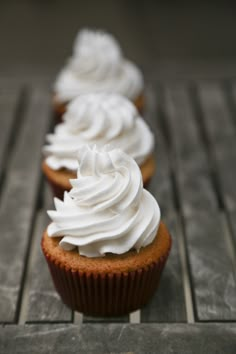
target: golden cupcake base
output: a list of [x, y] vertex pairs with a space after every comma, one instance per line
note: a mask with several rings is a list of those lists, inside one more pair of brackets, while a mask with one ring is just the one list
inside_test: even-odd
[[171, 247], [171, 238], [165, 225], [161, 222], [155, 239], [151, 244], [141, 249], [138, 254], [134, 249], [121, 255], [108, 254], [103, 257], [91, 258], [79, 255], [77, 249], [72, 251], [65, 251], [59, 245], [61, 237], [53, 238], [48, 236], [47, 231], [44, 233], [41, 244], [43, 252], [48, 264], [54, 284], [63, 302], [72, 309], [91, 316], [119, 316], [137, 310], [147, 303], [154, 293], [159, 283], [159, 280]]

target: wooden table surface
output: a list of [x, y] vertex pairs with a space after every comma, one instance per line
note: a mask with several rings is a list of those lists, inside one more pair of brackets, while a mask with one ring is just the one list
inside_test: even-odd
[[236, 353], [236, 347], [236, 177], [236, 83], [230, 80], [222, 81], [215, 80], [160, 82], [154, 80], [147, 83], [147, 107], [145, 117], [156, 136], [155, 154], [157, 163], [156, 173], [149, 188], [160, 204], [163, 218], [171, 231], [173, 242], [173, 247], [158, 290], [150, 303], [141, 310], [121, 318], [92, 318], [73, 313], [62, 303], [53, 286], [47, 266], [40, 249], [41, 235], [49, 221], [45, 211], [52, 206], [52, 197], [41, 171], [41, 148], [45, 141], [45, 135], [52, 127], [53, 122], [50, 103], [50, 82], [26, 81], [0, 80], [0, 225], [1, 229], [0, 246], [0, 353], [115, 353]]

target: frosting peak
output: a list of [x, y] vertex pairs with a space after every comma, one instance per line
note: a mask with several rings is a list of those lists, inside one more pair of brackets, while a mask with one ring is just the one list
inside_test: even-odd
[[117, 94], [95, 93], [84, 95], [80, 95], [68, 105], [67, 111], [63, 117], [64, 123], [58, 125], [55, 129], [55, 133], [47, 136], [47, 139], [50, 144], [45, 147], [44, 151], [47, 156], [47, 164], [53, 169], [58, 169], [64, 167], [70, 170], [76, 170], [78, 166], [78, 162], [76, 156], [76, 151], [81, 145], [88, 144], [95, 144], [99, 147], [108, 144], [120, 148], [135, 159], [138, 164], [142, 164], [152, 152], [154, 143], [154, 139], [152, 134], [144, 120], [140, 117], [136, 108], [129, 100], [122, 96]]
[[71, 59], [71, 66], [75, 73], [78, 77], [83, 76], [90, 75], [95, 79], [101, 79], [107, 75], [115, 75], [117, 72], [121, 64], [122, 58], [121, 48], [120, 48], [118, 43], [113, 36], [107, 33], [100, 31], [94, 32], [90, 30], [81, 30], [78, 34], [75, 40], [74, 47], [74, 55]]
[[81, 94], [91, 92], [117, 92], [131, 99], [137, 98], [143, 89], [143, 80], [141, 72], [135, 65], [124, 58], [120, 47], [117, 41], [112, 35], [102, 31], [83, 30], [78, 33], [75, 41], [72, 56], [57, 78], [54, 89], [60, 101], [69, 101]]
[[60, 244], [66, 251], [78, 247], [79, 254], [91, 257], [99, 257], [109, 253], [121, 254], [133, 249], [138, 250], [152, 242], [156, 235], [160, 220], [160, 211], [157, 203], [150, 193], [143, 188], [141, 174], [139, 168], [133, 159], [118, 149], [109, 150], [107, 146], [103, 150], [99, 150], [95, 147], [83, 146], [78, 153], [78, 170], [77, 179], [71, 180], [72, 188], [69, 193], [65, 192], [64, 201], [55, 198], [56, 211], [49, 211], [48, 214], [53, 221], [48, 228], [48, 236], [53, 237], [63, 236]]

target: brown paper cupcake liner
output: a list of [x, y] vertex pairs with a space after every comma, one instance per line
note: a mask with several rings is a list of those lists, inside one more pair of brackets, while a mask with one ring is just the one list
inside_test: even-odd
[[55, 262], [46, 252], [44, 252], [52, 277], [56, 289], [61, 297], [62, 301], [72, 309], [91, 316], [118, 316], [129, 313], [142, 307], [148, 302], [159, 284], [159, 280], [169, 252], [169, 249], [165, 256], [162, 256], [157, 262], [131, 272], [111, 273], [104, 274], [75, 271]]

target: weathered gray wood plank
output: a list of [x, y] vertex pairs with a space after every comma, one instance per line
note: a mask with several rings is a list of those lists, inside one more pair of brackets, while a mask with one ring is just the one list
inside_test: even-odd
[[146, 88], [145, 93], [145, 107], [144, 118], [151, 130], [154, 135], [155, 139], [155, 155], [158, 159], [158, 163], [161, 170], [169, 171], [169, 166], [168, 149], [167, 145], [162, 126], [162, 116], [163, 112], [161, 111], [162, 93], [159, 87], [157, 87], [153, 84], [149, 83]]
[[5, 164], [8, 159], [7, 152], [9, 148], [10, 141], [14, 134], [18, 132], [13, 131], [15, 121], [16, 117], [16, 112], [18, 105], [20, 97], [20, 91], [15, 90], [10, 90], [10, 92], [2, 91], [0, 88], [0, 120], [1, 124], [0, 135], [0, 181], [4, 172]]
[[225, 237], [226, 230], [222, 217], [219, 212], [208, 212], [196, 213], [190, 217], [184, 218], [185, 226], [185, 231], [190, 268], [191, 275], [196, 308], [196, 316], [199, 321], [207, 321], [236, 320], [236, 284], [233, 267], [231, 261], [230, 255], [227, 248]]
[[26, 322], [63, 322], [72, 321], [72, 311], [64, 305], [54, 287], [45, 258], [42, 253], [40, 244], [43, 232], [49, 223], [49, 219], [46, 213], [46, 210], [41, 210], [38, 214], [36, 225], [34, 232], [34, 238], [33, 249], [31, 249], [31, 258], [28, 283], [28, 294], [26, 294], [28, 298], [26, 318], [25, 317]]
[[145, 93], [146, 101], [145, 119], [149, 125], [155, 137], [155, 147], [154, 154], [156, 162], [156, 169], [155, 173], [150, 182], [148, 189], [154, 196], [157, 200], [160, 206], [162, 213], [165, 214], [171, 211], [175, 211], [175, 205], [173, 192], [173, 188], [171, 178], [170, 163], [165, 138], [163, 132], [161, 128], [161, 113], [160, 100], [161, 92], [155, 88], [155, 86], [150, 84], [146, 89]]
[[182, 211], [184, 216], [193, 215], [195, 211], [210, 210], [218, 210], [218, 202], [216, 193], [213, 187], [211, 177], [210, 179], [209, 173], [198, 173], [197, 171], [183, 170], [178, 170], [178, 172], [174, 175], [176, 183], [178, 193], [178, 197]]
[[231, 80], [230, 87], [230, 96], [231, 104], [233, 100], [233, 110], [234, 112], [233, 117], [235, 124], [236, 122], [236, 115], [235, 117], [236, 109], [236, 82], [234, 78], [233, 83]]
[[236, 270], [236, 210], [234, 210], [228, 213], [230, 226], [232, 238], [233, 244], [233, 248], [234, 262], [234, 266]]
[[8, 177], [3, 186], [1, 203], [0, 208], [0, 220], [2, 235], [0, 243], [0, 322], [14, 322], [17, 317], [17, 306], [21, 289], [21, 282], [23, 277], [25, 257], [27, 253], [27, 246], [29, 239], [37, 197], [39, 184], [41, 177], [40, 168], [41, 170], [41, 149], [50, 120], [49, 111], [49, 93], [44, 87], [36, 88], [31, 91], [25, 113], [24, 125], [19, 132], [12, 156], [11, 160], [8, 165]]
[[83, 316], [83, 322], [86, 323], [121, 323], [125, 323], [129, 322], [129, 317], [127, 314], [126, 316], [108, 317], [97, 317], [87, 316]]
[[176, 209], [175, 202], [174, 203], [173, 189], [172, 182], [169, 174], [163, 171], [162, 171], [160, 166], [158, 166], [158, 156], [156, 164], [157, 168], [154, 175], [151, 180], [147, 188], [157, 200], [161, 210], [162, 215], [166, 215], [170, 212]]
[[236, 208], [236, 190], [235, 186], [236, 174], [236, 131], [234, 122], [222, 88], [216, 83], [206, 83], [204, 84], [200, 83], [197, 90], [202, 113], [203, 125], [208, 142], [211, 155], [213, 161], [212, 165], [215, 170], [218, 192], [221, 196], [225, 207], [228, 211]]
[[141, 322], [186, 322], [186, 317], [185, 298], [183, 284], [183, 280], [178, 243], [178, 229], [177, 222], [178, 224], [177, 216], [173, 214], [168, 216], [164, 220], [170, 232], [172, 239], [172, 248], [161, 279], [159, 287], [149, 304], [144, 307], [141, 311]]
[[83, 325], [79, 328], [75, 325], [54, 325], [6, 326], [0, 330], [0, 353], [8, 354], [12, 353], [25, 354], [39, 353], [37, 354], [54, 353], [60, 354], [69, 353], [130, 353], [135, 353], [139, 354], [143, 353], [188, 354], [207, 354], [211, 353], [218, 354], [235, 354], [236, 340], [236, 324], [223, 323], [225, 324], [196, 324], [192, 325], [182, 324], [142, 324], [138, 325], [124, 324], [89, 324]]
[[232, 150], [226, 155], [225, 153], [221, 155], [216, 153], [215, 157], [216, 169], [216, 173], [218, 185], [219, 192], [222, 197], [223, 203], [227, 211], [236, 210], [236, 190], [235, 186], [236, 180], [236, 144], [235, 145]]
[[228, 106], [225, 98], [223, 90], [219, 83], [213, 82], [202, 82], [197, 85], [197, 91], [200, 101], [201, 106], [203, 113], [204, 119], [203, 123], [208, 137], [209, 143], [215, 147], [221, 143], [227, 144], [227, 140], [235, 136], [235, 126]]
[[188, 215], [203, 208], [212, 209], [217, 209], [218, 205], [217, 197], [212, 183], [207, 153], [204, 146], [199, 127], [196, 120], [189, 92], [183, 84], [176, 85], [172, 86], [166, 86], [164, 91], [163, 106], [163, 110], [165, 114], [164, 118], [169, 137], [173, 164], [173, 171], [176, 184], [178, 197], [181, 209], [184, 215]]
[[168, 131], [170, 145], [172, 148], [172, 152], [174, 159], [177, 168], [187, 170], [196, 171], [208, 171], [208, 164], [206, 151], [205, 151], [199, 127], [197, 123], [189, 93], [188, 86], [181, 84], [165, 85], [163, 99], [163, 107], [165, 123]]

